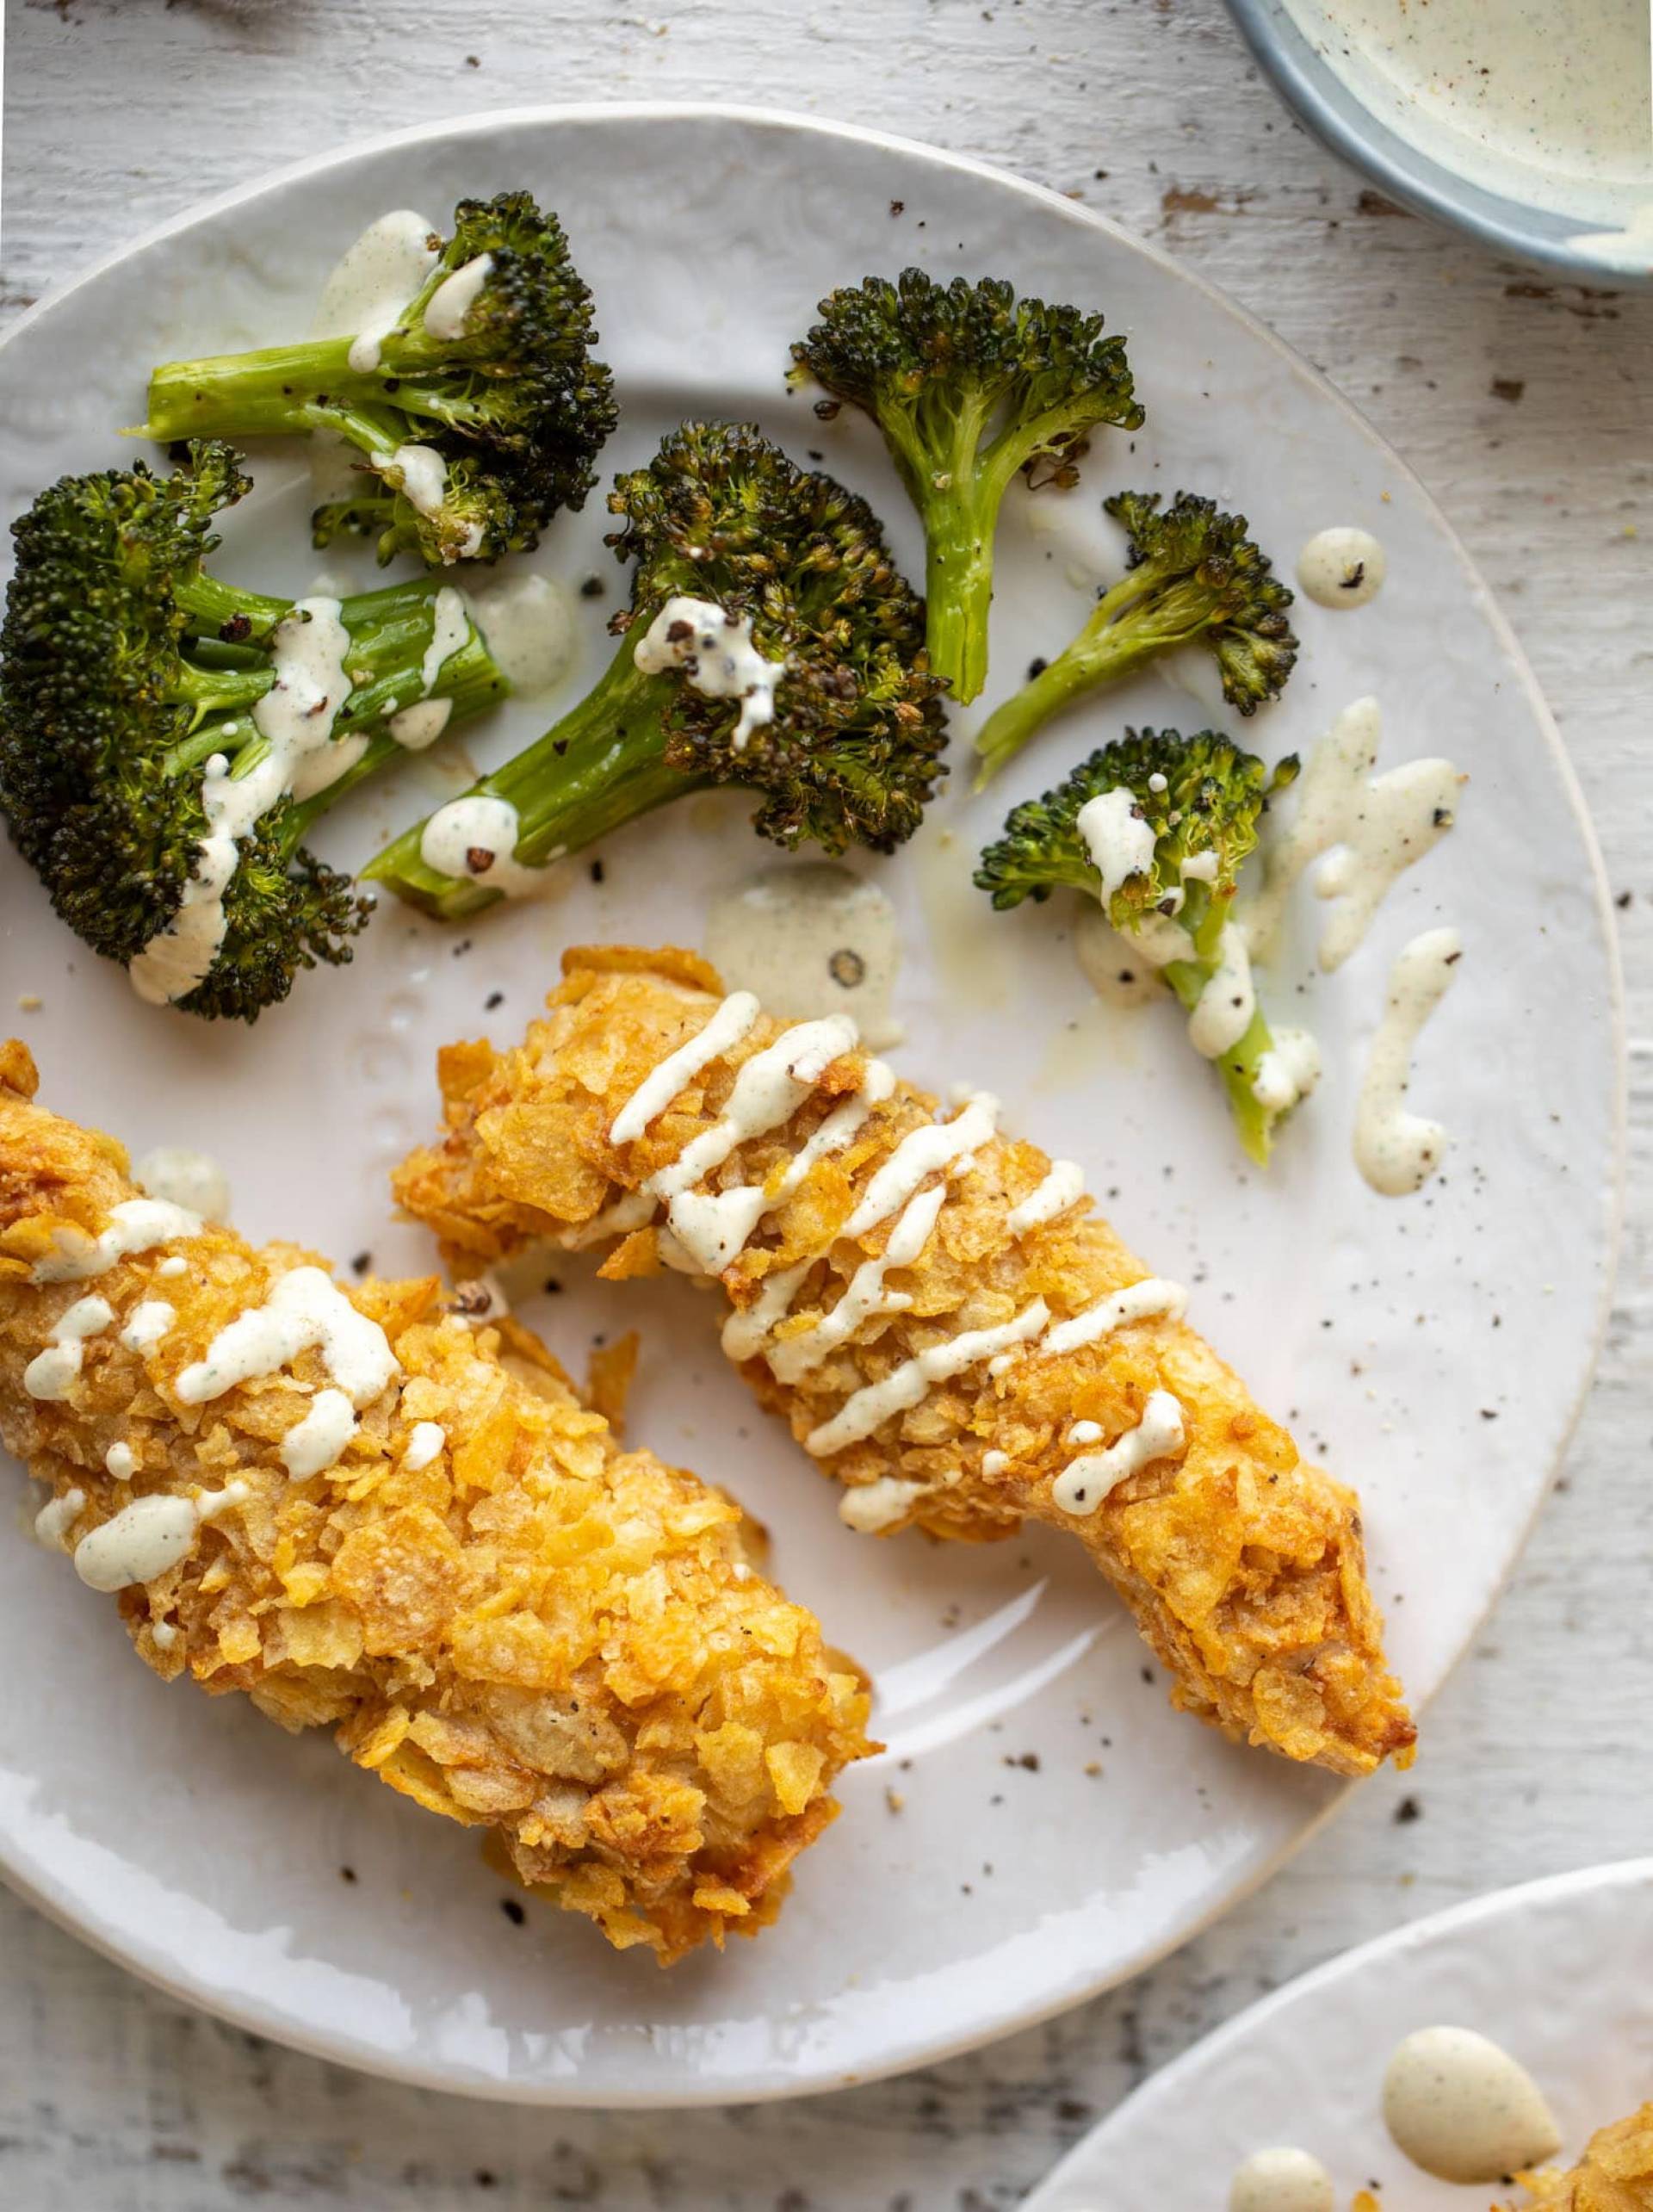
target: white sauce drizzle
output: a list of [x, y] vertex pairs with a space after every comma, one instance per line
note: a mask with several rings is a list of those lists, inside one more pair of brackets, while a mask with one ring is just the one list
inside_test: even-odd
[[703, 1028], [660, 1062], [634, 1091], [613, 1118], [609, 1133], [610, 1142], [616, 1145], [634, 1142], [646, 1133], [647, 1127], [712, 1060], [730, 1051], [749, 1034], [759, 1018], [760, 1007], [755, 994], [739, 991], [724, 998]]
[[513, 856], [521, 832], [518, 811], [509, 801], [486, 793], [470, 793], [447, 803], [429, 817], [421, 836], [420, 856], [425, 865], [442, 874], [461, 879], [474, 877], [507, 898], [538, 893], [545, 888], [547, 867], [559, 854], [549, 855], [545, 863], [531, 865], [518, 863]]
[[345, 663], [351, 645], [337, 598], [318, 596], [302, 599], [272, 633], [270, 655], [274, 683], [251, 709], [251, 719], [269, 749], [244, 776], [233, 777], [226, 756], [215, 753], [206, 764], [201, 793], [208, 832], [197, 848], [194, 871], [171, 921], [133, 959], [128, 970], [134, 988], [147, 1003], [161, 1004], [183, 998], [207, 976], [227, 928], [224, 897], [238, 861], [238, 844], [278, 801], [293, 789], [306, 760], [331, 747], [334, 722], [352, 687]]
[[465, 595], [455, 586], [443, 586], [436, 594], [432, 605], [432, 635], [421, 664], [421, 683], [426, 695], [433, 690], [449, 659], [464, 645], [469, 634], [470, 622]]
[[492, 253], [484, 252], [467, 262], [443, 280], [432, 294], [425, 308], [423, 319], [426, 333], [440, 341], [453, 342], [461, 338], [467, 317], [494, 265]]
[[805, 1448], [814, 1456], [826, 1457], [869, 1435], [895, 1412], [907, 1410], [921, 1403], [935, 1385], [1040, 1335], [1049, 1320], [1049, 1308], [1040, 1297], [1011, 1321], [991, 1328], [963, 1331], [902, 1362], [886, 1377], [854, 1392], [834, 1417], [814, 1429], [804, 1440]]
[[132, 1169], [132, 1180], [146, 1196], [169, 1203], [203, 1221], [223, 1223], [231, 1211], [231, 1190], [224, 1170], [210, 1155], [191, 1147], [162, 1146], [152, 1149], [138, 1160]]
[[845, 1491], [839, 1501], [839, 1515], [845, 1525], [859, 1534], [879, 1534], [890, 1527], [904, 1517], [913, 1503], [934, 1487], [919, 1481], [886, 1475]]
[[234, 1480], [223, 1490], [185, 1498], [167, 1494], [151, 1495], [133, 1501], [80, 1540], [72, 1556], [76, 1572], [89, 1587], [108, 1593], [153, 1580], [175, 1566], [191, 1551], [199, 1526], [223, 1509], [243, 1503], [250, 1493], [246, 1483]]
[[145, 1299], [133, 1306], [118, 1338], [123, 1348], [145, 1358], [155, 1351], [176, 1320], [176, 1309], [168, 1302], [159, 1299]]
[[1072, 1161], [1057, 1161], [1037, 1187], [1007, 1213], [1006, 1226], [1012, 1235], [1021, 1235], [1051, 1220], [1076, 1203], [1085, 1191], [1083, 1168]]
[[1322, 1069], [1318, 1043], [1309, 1031], [1299, 1027], [1284, 1027], [1273, 1032], [1273, 1047], [1260, 1056], [1252, 1086], [1253, 1097], [1268, 1112], [1282, 1114], [1312, 1093], [1317, 1085]]
[[173, 1279], [184, 1275], [188, 1271], [188, 1263], [181, 1255], [175, 1255], [164, 1260], [156, 1270], [158, 1278]]
[[1483, 2035], [1466, 2028], [1439, 2026], [1420, 2029], [1402, 2041], [1390, 2057], [1383, 2085], [1383, 2114], [1391, 2138], [1413, 2164], [1438, 2178], [1458, 2184], [1492, 2184], [1514, 2172], [1538, 2166], [1558, 2152], [1562, 2141], [1553, 2116], [1531, 2075], [1508, 2053]]
[[359, 1426], [350, 1398], [336, 1387], [319, 1391], [305, 1416], [285, 1433], [279, 1453], [290, 1477], [304, 1480], [335, 1465]]
[[690, 686], [709, 699], [736, 698], [743, 703], [731, 745], [736, 753], [744, 750], [754, 731], [774, 722], [776, 686], [785, 672], [786, 663], [768, 661], [753, 645], [751, 617], [735, 616], [714, 602], [676, 595], [665, 602], [635, 648], [635, 665], [647, 675], [681, 667]]
[[419, 1421], [412, 1428], [403, 1455], [402, 1464], [409, 1472], [418, 1472], [432, 1463], [447, 1446], [446, 1430], [434, 1421]]
[[1382, 543], [1370, 533], [1359, 528], [1338, 526], [1318, 532], [1303, 545], [1297, 561], [1297, 581], [1305, 596], [1320, 606], [1334, 610], [1352, 610], [1367, 605], [1379, 592], [1386, 578], [1386, 556]]
[[109, 1446], [104, 1458], [106, 1471], [117, 1480], [128, 1480], [136, 1469], [136, 1457], [132, 1447], [124, 1441], [118, 1441]]
[[1008, 1455], [1000, 1449], [988, 1449], [983, 1455], [980, 1470], [984, 1477], [993, 1478], [1006, 1471], [1010, 1464]]
[[1314, 883], [1317, 896], [1340, 902], [1325, 926], [1319, 951], [1319, 965], [1328, 973], [1341, 965], [1359, 945], [1386, 894], [1404, 871], [1423, 858], [1451, 827], [1463, 775], [1449, 760], [1434, 757], [1410, 762], [1378, 778], [1372, 775], [1381, 737], [1381, 714], [1376, 699], [1366, 697], [1346, 709], [1313, 752], [1297, 787], [1297, 799], [1288, 828], [1270, 839], [1266, 887], [1240, 919], [1253, 957], [1266, 960], [1271, 953], [1291, 889], [1309, 863], [1329, 852]]
[[183, 1368], [176, 1383], [176, 1394], [186, 1404], [207, 1403], [236, 1385], [286, 1367], [305, 1349], [319, 1349], [330, 1377], [359, 1410], [381, 1395], [400, 1369], [380, 1325], [359, 1312], [319, 1267], [303, 1265], [279, 1279], [263, 1305], [245, 1310], [217, 1334], [202, 1360]]
[[939, 1183], [911, 1199], [891, 1232], [883, 1254], [860, 1263], [832, 1310], [808, 1329], [776, 1343], [768, 1354], [768, 1363], [779, 1381], [789, 1385], [797, 1382], [874, 1318], [883, 1318], [910, 1309], [911, 1297], [886, 1288], [885, 1277], [892, 1268], [910, 1267], [917, 1263], [933, 1230], [946, 1195], [946, 1185]]
[[75, 1301], [63, 1313], [53, 1328], [48, 1346], [32, 1359], [24, 1370], [23, 1383], [27, 1393], [37, 1401], [54, 1402], [65, 1400], [82, 1371], [86, 1341], [108, 1329], [114, 1318], [114, 1309], [100, 1296], [90, 1295]]
[[1224, 923], [1218, 941], [1217, 963], [1188, 1018], [1187, 1034], [1195, 1050], [1208, 1059], [1218, 1058], [1240, 1042], [1255, 1017], [1256, 1001], [1248, 949], [1242, 932], [1233, 922]]
[[1181, 1403], [1169, 1392], [1157, 1389], [1148, 1395], [1140, 1422], [1102, 1452], [1083, 1453], [1068, 1463], [1053, 1484], [1052, 1501], [1063, 1510], [1078, 1517], [1089, 1516], [1117, 1484], [1156, 1460], [1182, 1451], [1186, 1441]]
[[1453, 981], [1462, 947], [1456, 931], [1443, 926], [1414, 938], [1398, 955], [1389, 979], [1384, 1016], [1371, 1044], [1357, 1106], [1353, 1151], [1359, 1171], [1371, 1187], [1386, 1196], [1404, 1196], [1417, 1191], [1437, 1170], [1450, 1140], [1442, 1125], [1408, 1112], [1403, 1103], [1410, 1080], [1412, 1055], [1424, 1025]]
[[200, 1233], [201, 1219], [187, 1209], [163, 1199], [144, 1198], [121, 1201], [112, 1208], [108, 1223], [96, 1239], [77, 1230], [60, 1227], [53, 1232], [53, 1251], [34, 1265], [30, 1278], [37, 1284], [85, 1281], [106, 1271], [125, 1257], [154, 1249], [176, 1238], [193, 1237]]
[[1156, 843], [1155, 832], [1129, 787], [1117, 787], [1087, 801], [1076, 815], [1075, 826], [1102, 879], [1100, 895], [1105, 907], [1131, 877], [1148, 871], [1153, 866]]
[[420, 752], [429, 747], [443, 732], [451, 716], [452, 701], [444, 697], [418, 701], [393, 713], [387, 719], [387, 727], [392, 738], [407, 752]]
[[930, 1174], [946, 1169], [988, 1140], [996, 1131], [1000, 1102], [988, 1093], [980, 1093], [948, 1124], [926, 1125], [909, 1133], [877, 1170], [840, 1232], [851, 1239], [861, 1236], [907, 1202]]
[[1164, 1279], [1149, 1277], [1119, 1291], [1049, 1329], [1039, 1350], [1047, 1356], [1062, 1356], [1090, 1344], [1140, 1320], [1164, 1316], [1179, 1321], [1186, 1310], [1187, 1292], [1182, 1286]]
[[1336, 2212], [1336, 2191], [1334, 2178], [1323, 2164], [1307, 2151], [1290, 2147], [1264, 2148], [1248, 2157], [1235, 2172], [1230, 2187], [1228, 2212]]
[[405, 308], [423, 288], [437, 259], [430, 245], [431, 226], [416, 212], [402, 208], [379, 217], [348, 249], [325, 282], [313, 328], [315, 336], [337, 338], [354, 334], [348, 357], [350, 368], [358, 375], [370, 375], [380, 368], [383, 339], [398, 325]]
[[85, 1492], [77, 1485], [49, 1502], [35, 1515], [34, 1526], [36, 1539], [45, 1548], [62, 1552], [69, 1549], [67, 1540], [70, 1530], [86, 1504]]

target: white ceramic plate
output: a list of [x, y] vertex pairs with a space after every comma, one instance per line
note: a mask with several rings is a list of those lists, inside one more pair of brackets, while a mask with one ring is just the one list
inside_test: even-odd
[[[1083, 1162], [1125, 1232], [1160, 1269], [1196, 1285], [1195, 1318], [1364, 1494], [1372, 1570], [1412, 1694], [1428, 1699], [1505, 1577], [1567, 1434], [1588, 1371], [1609, 1275], [1619, 1165], [1618, 993], [1597, 860], [1566, 764], [1516, 648], [1443, 521], [1393, 455], [1304, 365], [1217, 294], [1074, 205], [1006, 176], [874, 134], [745, 112], [579, 108], [468, 119], [327, 159], [221, 202], [109, 263], [20, 325], [0, 358], [6, 513], [55, 473], [115, 460], [149, 361], [266, 340], [301, 325], [331, 259], [376, 213], [524, 183], [560, 210], [594, 291], [626, 418], [608, 462], [630, 464], [687, 410], [749, 415], [871, 493], [916, 573], [918, 533], [869, 428], [847, 414], [828, 426], [782, 387], [788, 344], [830, 285], [916, 258], [941, 271], [1012, 271], [1027, 289], [1099, 304], [1130, 340], [1149, 431], [1100, 441], [1080, 495], [1052, 499], [1053, 540], [1018, 505], [1002, 541], [994, 641], [1001, 685], [1078, 624], [1087, 557], [1113, 563], [1098, 501], [1126, 484], [1190, 485], [1242, 505], [1288, 571], [1304, 537], [1336, 521], [1380, 530], [1392, 580], [1369, 612], [1302, 615], [1305, 658], [1285, 703], [1249, 727], [1270, 751], [1308, 742], [1357, 693], [1383, 692], [1396, 757], [1448, 748], [1474, 776], [1454, 840], [1398, 892], [1368, 948], [1315, 1003], [1332, 1074], [1266, 1183], [1241, 1173], [1223, 1110], [1163, 1008], [1126, 1017], [1091, 1000], [1053, 908], [994, 918], [967, 883], [973, 852], [1009, 807], [1124, 721], [1206, 716], [1157, 677], [1033, 747], [984, 802], [955, 793], [907, 854], [869, 866], [897, 900], [907, 936], [900, 1066], [939, 1087], [968, 1075], [1003, 1094], [1008, 1124]], [[239, 1705], [166, 1689], [132, 1659], [113, 1611], [22, 1540], [0, 1552], [0, 1670], [31, 1688], [0, 1716], [0, 1860], [28, 1895], [143, 1974], [259, 2030], [352, 2062], [449, 2089], [579, 2104], [727, 2100], [826, 2088], [953, 2052], [1080, 1999], [1178, 1944], [1280, 1862], [1334, 1801], [1330, 1780], [1239, 1750], [1173, 1713], [1134, 1635], [1076, 1552], [1053, 1538], [979, 1549], [857, 1540], [838, 1524], [833, 1492], [751, 1406], [717, 1351], [709, 1310], [679, 1285], [603, 1292], [579, 1266], [531, 1317], [577, 1368], [594, 1332], [648, 1331], [635, 1433], [740, 1492], [774, 1529], [777, 1572], [878, 1675], [888, 1760], [848, 1778], [845, 1818], [807, 1861], [777, 1929], [664, 1975], [546, 1909], [512, 1926], [473, 1840], [373, 1788], [320, 1741], [288, 1741]], [[577, 864], [554, 900], [493, 914], [460, 934], [387, 910], [348, 972], [313, 977], [250, 1033], [154, 1012], [65, 934], [15, 863], [3, 896], [5, 990], [46, 1001], [20, 1016], [53, 1103], [129, 1141], [203, 1143], [228, 1166], [246, 1232], [297, 1236], [386, 1269], [427, 1267], [427, 1240], [387, 1218], [386, 1170], [433, 1123], [435, 1046], [485, 1026], [514, 1037], [571, 941], [696, 939], [713, 889], [773, 858], [723, 799], [673, 810], [610, 842], [600, 887]], [[1466, 973], [1422, 1056], [1418, 1100], [1452, 1124], [1459, 1148], [1438, 1187], [1406, 1205], [1374, 1198], [1347, 1153], [1354, 1062], [1395, 946], [1445, 914], [1464, 932]], [[268, 588], [310, 583], [303, 470], [287, 449], [265, 457], [219, 566]], [[330, 824], [324, 849], [356, 858], [450, 785], [428, 759]], [[598, 501], [552, 534], [548, 565], [607, 579], [573, 682], [589, 681], [619, 580]], [[543, 702], [462, 740], [486, 763], [543, 725]]]
[[1478, 2029], [1527, 2067], [1555, 2113], [1570, 2161], [1595, 2130], [1645, 2101], [1653, 2079], [1653, 1997], [1644, 1968], [1653, 1930], [1653, 1859], [1637, 1859], [1505, 1890], [1419, 1921], [1334, 1960], [1254, 2005], [1166, 2067], [1118, 2107], [1025, 2202], [1022, 2212], [1160, 2212], [1171, 2205], [1215, 2209], [1225, 2204], [1234, 2169], [1259, 2148], [1296, 2144], [1320, 2159], [1334, 2178], [1340, 2206], [1365, 2187], [1413, 2212], [1483, 2205], [1489, 2194], [1437, 2181], [1414, 2168], [1390, 2141], [1379, 2109], [1382, 2077], [1393, 2046], [1417, 2029], [1444, 2024]]

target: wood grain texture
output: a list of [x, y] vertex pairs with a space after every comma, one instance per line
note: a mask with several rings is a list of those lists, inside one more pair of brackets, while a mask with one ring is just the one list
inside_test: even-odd
[[1249, 65], [1217, 0], [696, 0], [647, 13], [578, 0], [9, 0], [0, 318], [144, 228], [204, 196], [343, 139], [433, 115], [551, 97], [740, 96], [885, 126], [1002, 163], [1071, 193], [1179, 252], [1312, 357], [1401, 449], [1452, 517], [1514, 622], [1556, 710], [1597, 817], [1622, 913], [1632, 1038], [1631, 1223], [1606, 1358], [1566, 1472], [1512, 1590], [1435, 1707], [1415, 1774], [1369, 1784], [1286, 1874], [1158, 1972], [1043, 2029], [906, 2079], [786, 2108], [653, 2116], [542, 2113], [420, 2096], [271, 2048], [161, 2000], [9, 1898], [0, 1896], [0, 2203], [15, 2211], [201, 2212], [234, 2203], [428, 2211], [574, 2204], [616, 2212], [980, 2212], [1014, 2203], [1063, 2148], [1145, 2073], [1261, 1992], [1354, 1942], [1479, 1890], [1646, 1849], [1643, 1744], [1653, 1632], [1645, 1592], [1653, 1534], [1653, 1312], [1648, 1269], [1653, 1170], [1653, 296], [1588, 292], [1492, 261], [1470, 245], [1387, 208], [1295, 127]]

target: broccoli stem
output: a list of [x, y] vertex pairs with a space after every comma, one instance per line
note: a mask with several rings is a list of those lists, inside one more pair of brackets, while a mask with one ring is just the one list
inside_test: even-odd
[[[1245, 1032], [1217, 1062], [1242, 1149], [1258, 1166], [1267, 1166], [1276, 1113], [1258, 1100], [1254, 1087], [1264, 1055], [1274, 1048], [1266, 1015], [1258, 1001]], [[1212, 899], [1203, 884], [1187, 885], [1187, 897], [1180, 918], [1194, 945], [1194, 957], [1170, 962], [1161, 971], [1185, 1010], [1191, 1015], [1219, 963], [1219, 943], [1230, 911], [1229, 901]]]
[[[636, 668], [634, 642], [628, 638], [594, 690], [547, 733], [465, 795], [498, 796], [517, 809], [520, 827], [513, 858], [523, 865], [538, 866], [581, 849], [659, 805], [713, 781], [668, 764], [661, 717], [674, 691], [672, 673], [647, 675]], [[428, 867], [420, 852], [426, 821], [420, 821], [393, 842], [362, 871], [366, 878], [387, 883], [399, 895], [443, 920], [466, 919], [504, 895], [481, 878], [455, 878]]]
[[402, 434], [397, 420], [405, 394], [395, 393], [393, 411], [381, 374], [361, 375], [349, 367], [350, 338], [343, 338], [170, 363], [156, 369], [150, 378], [147, 418], [136, 434], [164, 443], [199, 437], [276, 434], [302, 428], [334, 427], [363, 445], [395, 446]]
[[993, 518], [981, 517], [975, 498], [948, 493], [931, 494], [926, 511], [926, 641], [932, 670], [949, 682], [953, 698], [967, 703], [979, 695], [987, 674], [990, 608], [993, 593]]
[[1204, 615], [1192, 610], [1175, 610], [1186, 618], [1167, 622], [1167, 607], [1151, 615], [1136, 611], [1151, 580], [1140, 567], [1103, 594], [1080, 633], [1031, 680], [994, 710], [974, 739], [981, 760], [975, 782], [977, 790], [986, 785], [1046, 722], [1082, 694], [1117, 682], [1172, 647], [1189, 641], [1206, 626]]

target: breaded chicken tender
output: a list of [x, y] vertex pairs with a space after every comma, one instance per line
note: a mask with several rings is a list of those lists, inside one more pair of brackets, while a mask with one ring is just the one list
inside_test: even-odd
[[1535, 2212], [1653, 2212], [1653, 2104], [1645, 2104], [1636, 2112], [1597, 2131], [1579, 2163], [1569, 2171], [1545, 2171], [1522, 2179]]
[[261, 1248], [134, 1192], [120, 1145], [36, 1106], [34, 1063], [17, 1044], [0, 1048], [0, 1439], [53, 1494], [38, 1524], [94, 1588], [115, 1591], [137, 1651], [164, 1678], [189, 1673], [209, 1692], [240, 1690], [282, 1727], [330, 1726], [350, 1758], [430, 1811], [483, 1830], [523, 1881], [597, 1921], [612, 1944], [650, 1946], [663, 1963], [773, 1918], [793, 1860], [834, 1817], [833, 1777], [865, 1751], [866, 1688], [847, 1663], [825, 1649], [816, 1621], [755, 1571], [753, 1530], [727, 1496], [641, 1451], [625, 1451], [536, 1340], [513, 1323], [474, 1327], [450, 1310], [435, 1279], [335, 1286], [315, 1255], [281, 1243]]
[[1240, 1739], [1350, 1775], [1409, 1755], [1415, 1732], [1385, 1662], [1353, 1494], [1312, 1465], [1182, 1317], [1183, 1293], [1152, 1277], [1085, 1199], [1079, 1170], [996, 1131], [994, 1102], [977, 1097], [947, 1112], [859, 1050], [844, 1017], [783, 1030], [691, 953], [584, 947], [564, 957], [565, 980], [518, 1049], [461, 1043], [440, 1056], [446, 1137], [403, 1163], [393, 1181], [402, 1207], [438, 1232], [452, 1263], [468, 1273], [536, 1242], [611, 1246], [602, 1273], [620, 1279], [668, 1264], [720, 1279], [733, 1305], [723, 1341], [754, 1390], [846, 1492], [839, 1509], [850, 1526], [878, 1534], [915, 1524], [942, 1538], [1002, 1537], [1031, 1517], [1074, 1534], [1128, 1602], [1144, 1637], [1173, 1674], [1175, 1702]]

